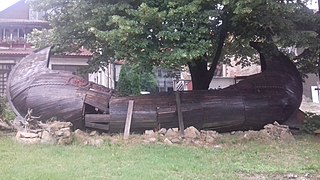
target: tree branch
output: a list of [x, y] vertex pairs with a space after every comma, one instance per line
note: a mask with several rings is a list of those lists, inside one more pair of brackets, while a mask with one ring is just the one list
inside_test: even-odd
[[208, 75], [209, 77], [213, 77], [215, 71], [219, 61], [225, 41], [226, 37], [227, 38], [228, 29], [229, 17], [227, 9], [224, 14], [224, 16], [219, 34], [218, 46], [217, 47], [214, 58], [212, 58], [211, 65], [210, 70], [209, 68]]

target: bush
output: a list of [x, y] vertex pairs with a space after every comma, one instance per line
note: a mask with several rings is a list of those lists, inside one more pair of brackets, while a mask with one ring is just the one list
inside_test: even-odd
[[309, 133], [312, 134], [315, 132], [313, 131], [320, 129], [320, 115], [314, 114], [316, 113], [306, 112], [305, 115], [304, 130]]
[[9, 121], [14, 120], [16, 116], [10, 107], [9, 107], [6, 97], [0, 97], [0, 117], [2, 120]]
[[155, 77], [155, 75], [151, 72], [141, 70], [140, 66], [135, 66], [123, 65], [120, 72], [119, 76], [119, 80], [117, 89], [121, 94], [126, 96], [131, 95], [139, 95], [141, 91], [144, 91], [155, 92], [157, 88], [157, 83]]

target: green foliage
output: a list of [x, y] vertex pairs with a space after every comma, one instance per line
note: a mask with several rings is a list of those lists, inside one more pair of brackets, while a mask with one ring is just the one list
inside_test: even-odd
[[9, 121], [14, 120], [16, 116], [9, 106], [7, 101], [6, 97], [1, 96], [0, 99], [0, 117], [2, 120]]
[[305, 131], [311, 134], [314, 134], [314, 131], [320, 129], [320, 115], [318, 115], [314, 113], [306, 112], [305, 114], [305, 118], [304, 127]]
[[43, 47], [54, 45], [53, 43], [55, 42], [54, 38], [55, 34], [53, 29], [43, 29], [41, 30], [35, 29], [30, 33], [32, 34], [28, 34], [28, 41], [32, 44], [37, 48], [45, 48]]
[[121, 94], [126, 96], [131, 95], [139, 95], [141, 90], [140, 85], [140, 78], [138, 74], [134, 72], [134, 70], [127, 65], [123, 65], [122, 67], [119, 75], [118, 90]]
[[157, 85], [155, 78], [155, 77], [152, 73], [152, 72], [147, 71], [143, 71], [138, 67], [140, 66], [135, 66], [123, 65], [122, 67], [119, 75], [118, 90], [121, 94], [126, 96], [131, 95], [139, 95], [141, 91], [145, 91], [154, 92], [156, 91]]
[[95, 60], [90, 62], [92, 70], [116, 59], [121, 59], [131, 63], [149, 67], [158, 66], [180, 69], [182, 65], [193, 64], [200, 59], [212, 64], [209, 75], [213, 76], [214, 70], [221, 60], [229, 61], [234, 57], [246, 66], [256, 61], [255, 51], [249, 45], [248, 41], [265, 41], [272, 42], [282, 47], [288, 47], [307, 48], [312, 55], [296, 58], [297, 63], [301, 66], [306, 63], [301, 58], [312, 61], [313, 66], [306, 66], [305, 71], [315, 72], [315, 63], [316, 55], [319, 51], [319, 38], [316, 38], [320, 17], [316, 15], [300, 1], [286, 0], [282, 1], [276, 0], [173, 0], [162, 1], [154, 0], [133, 0], [129, 1], [121, 0], [102, 1], [96, 0], [29, 0], [35, 8], [48, 12], [47, 17], [54, 30], [54, 43], [59, 45], [59, 48], [66, 50], [75, 50], [81, 46], [90, 49], [95, 55]]
[[144, 91], [148, 91], [148, 92], [152, 93], [156, 92], [157, 88], [157, 84], [155, 75], [151, 72], [142, 72], [140, 76], [141, 82], [141, 90]]

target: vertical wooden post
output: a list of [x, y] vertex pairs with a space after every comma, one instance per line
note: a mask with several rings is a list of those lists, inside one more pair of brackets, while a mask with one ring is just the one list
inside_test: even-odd
[[176, 108], [178, 117], [179, 127], [180, 135], [182, 135], [183, 137], [184, 133], [184, 127], [183, 116], [181, 108], [181, 103], [180, 92], [178, 91], [175, 92], [176, 102]]
[[133, 109], [134, 104], [134, 100], [129, 100], [128, 109], [126, 119], [124, 134], [124, 139], [128, 139], [130, 132], [131, 124]]

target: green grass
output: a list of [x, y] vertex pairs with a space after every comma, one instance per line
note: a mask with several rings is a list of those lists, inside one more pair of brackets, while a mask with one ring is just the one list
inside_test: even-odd
[[0, 179], [93, 179], [205, 179], [237, 179], [238, 175], [243, 173], [250, 174], [265, 174], [269, 175], [290, 173], [305, 174], [303, 173], [320, 174], [320, 144], [312, 138], [305, 140], [302, 138], [295, 143], [289, 144], [274, 143], [270, 144], [253, 141], [227, 145], [222, 148], [202, 148], [178, 146], [152, 145], [127, 145], [123, 144], [113, 145], [107, 143], [101, 147], [80, 146], [76, 144], [68, 146], [28, 145], [19, 144], [7, 137], [0, 137]]

